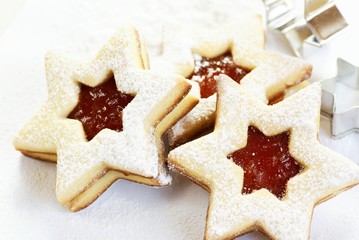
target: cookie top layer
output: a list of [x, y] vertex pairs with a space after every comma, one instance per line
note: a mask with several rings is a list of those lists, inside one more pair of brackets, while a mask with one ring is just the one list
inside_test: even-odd
[[[208, 190], [211, 194], [207, 217], [206, 234], [206, 239], [230, 239], [256, 229], [261, 230], [274, 239], [308, 239], [312, 212], [315, 205], [332, 197], [344, 190], [359, 183], [359, 167], [352, 162], [320, 144], [317, 138], [319, 125], [321, 88], [319, 83], [313, 84], [281, 102], [275, 105], [268, 106], [246, 91], [244, 87], [221, 74], [218, 87], [217, 115], [214, 132], [210, 134], [181, 146], [170, 152], [169, 157], [169, 163], [171, 167], [187, 176]], [[254, 126], [267, 136], [271, 136], [290, 131], [289, 151], [292, 157], [305, 169], [288, 181], [286, 194], [281, 200], [264, 188], [248, 194], [242, 194], [244, 172], [242, 168], [227, 159], [227, 155], [246, 146], [247, 142], [247, 132], [249, 126]]]

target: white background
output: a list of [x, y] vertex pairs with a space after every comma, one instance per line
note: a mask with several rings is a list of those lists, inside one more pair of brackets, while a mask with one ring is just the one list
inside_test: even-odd
[[[156, 189], [124, 181], [118, 181], [93, 204], [83, 211], [72, 213], [57, 202], [55, 195], [55, 185], [56, 165], [27, 158], [14, 150], [12, 140], [16, 133], [29, 117], [35, 113], [46, 99], [47, 93], [43, 57], [47, 49], [56, 49], [79, 54], [86, 54], [91, 49], [97, 49], [101, 43], [116, 30], [121, 21], [117, 21], [116, 15], [126, 11], [126, 4], [119, 4], [116, 9], [112, 8], [115, 1], [82, 1], [28, 0], [23, 6], [23, 1], [0, 1], [0, 175], [0, 239], [202, 239], [209, 194], [183, 177], [175, 175], [175, 181], [171, 187]], [[322, 240], [352, 240], [359, 239], [359, 187], [356, 187], [319, 206], [314, 211], [311, 234], [311, 239]], [[338, 1], [338, 5], [350, 25], [348, 31], [321, 49], [306, 47], [304, 58], [314, 65], [312, 81], [320, 80], [334, 76], [336, 72], [336, 57], [342, 57], [359, 65], [359, 18], [357, 1], [352, 0]], [[322, 143], [346, 156], [359, 164], [359, 133], [354, 133], [338, 140], [331, 139], [329, 133], [330, 121], [322, 117], [321, 124], [320, 139]], [[268, 48], [290, 53], [284, 41], [275, 34], [267, 34]], [[239, 239], [266, 239], [262, 234], [252, 233]]]

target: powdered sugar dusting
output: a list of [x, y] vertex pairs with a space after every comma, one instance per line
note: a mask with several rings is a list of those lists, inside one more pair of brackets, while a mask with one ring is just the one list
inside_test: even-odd
[[[347, 159], [320, 145], [317, 139], [318, 123], [320, 104], [320, 83], [313, 84], [276, 105], [268, 106], [254, 97], [241, 86], [221, 75], [219, 82], [219, 97], [217, 118], [215, 132], [179, 147], [169, 153], [169, 161], [173, 168], [178, 169], [210, 188], [211, 196], [207, 222], [206, 237], [215, 239], [228, 237], [238, 234], [243, 234], [245, 230], [251, 227], [260, 228], [274, 239], [307, 239], [309, 235], [312, 210], [316, 203], [351, 186], [359, 183], [359, 167]], [[289, 180], [287, 187], [287, 194], [281, 201], [266, 189], [262, 189], [247, 195], [242, 195], [241, 190], [243, 182], [243, 169], [226, 158], [227, 155], [245, 146], [247, 137], [246, 133], [249, 125], [253, 125], [267, 135], [274, 135], [289, 130], [291, 134], [289, 148], [291, 155], [304, 166], [304, 171]]]
[[[107, 191], [102, 199], [85, 210], [73, 215], [57, 204], [54, 196], [55, 166], [47, 163], [29, 160], [13, 150], [10, 143], [16, 131], [23, 123], [46, 98], [46, 86], [43, 68], [43, 57], [45, 52], [50, 49], [64, 50], [71, 53], [84, 54], [95, 52], [125, 22], [135, 23], [146, 36], [147, 43], [153, 56], [160, 51], [163, 22], [181, 22], [188, 25], [193, 24], [189, 19], [213, 18], [217, 19], [232, 18], [233, 14], [214, 17], [216, 10], [237, 4], [237, 0], [215, 0], [216, 6], [209, 4], [204, 8], [190, 7], [206, 1], [200, 0], [164, 1], [121, 0], [86, 1], [79, 0], [29, 0], [16, 17], [14, 22], [1, 37], [1, 66], [2, 86], [0, 90], [2, 98], [1, 112], [9, 114], [8, 118], [1, 118], [2, 133], [0, 146], [3, 160], [0, 164], [3, 170], [1, 177], [3, 184], [0, 191], [2, 198], [0, 224], [3, 239], [33, 238], [46, 239], [59, 235], [66, 239], [118, 239], [120, 231], [122, 239], [202, 239], [205, 224], [207, 193], [184, 178], [180, 178], [171, 187], [154, 189], [124, 181], [118, 181]], [[315, 211], [310, 239], [356, 239], [358, 232], [358, 187], [320, 206]], [[354, 133], [340, 140], [332, 140], [328, 131], [330, 122], [326, 119], [321, 120], [322, 131], [321, 141], [358, 162], [358, 150], [356, 146], [359, 135]], [[327, 48], [313, 52], [318, 63], [315, 67], [316, 73], [321, 78], [335, 73], [333, 56]], [[349, 46], [341, 43], [353, 40], [353, 34], [336, 40], [329, 50], [336, 46]], [[329, 73], [320, 60], [324, 58], [334, 66]], [[259, 234], [250, 234], [242, 239], [267, 239]], [[213, 8], [213, 13], [192, 14], [198, 11], [205, 11]], [[227, 11], [239, 15], [236, 7], [232, 7]], [[241, 0], [249, 5], [256, 1]], [[351, 4], [341, 4], [352, 10]], [[159, 7], [158, 3], [171, 5]], [[350, 12], [346, 12], [346, 17], [350, 18]], [[280, 45], [285, 43], [276, 39]], [[312, 54], [308, 60], [314, 60]], [[336, 52], [344, 49], [339, 47]], [[247, 7], [241, 7], [245, 12]], [[44, 232], [44, 226], [49, 226]]]

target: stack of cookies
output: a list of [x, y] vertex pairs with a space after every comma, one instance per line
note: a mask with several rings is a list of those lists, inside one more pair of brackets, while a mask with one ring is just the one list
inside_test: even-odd
[[121, 179], [158, 187], [169, 185], [172, 180], [169, 169], [181, 173], [211, 193], [207, 216], [205, 239], [231, 239], [257, 229], [273, 239], [308, 239], [312, 213], [314, 206], [359, 183], [359, 167], [351, 161], [321, 145], [318, 140], [321, 89], [319, 83], [309, 84], [306, 80], [310, 77], [312, 66], [299, 59], [264, 50], [265, 41], [262, 20], [259, 16], [248, 16], [235, 23], [208, 30], [192, 29], [193, 35], [168, 30], [164, 34], [163, 53], [157, 67], [152, 70], [145, 45], [137, 30], [130, 26], [123, 27], [103, 47], [91, 62], [79, 62], [57, 53], [48, 53], [45, 59], [48, 84], [48, 100], [39, 111], [24, 126], [14, 140], [15, 147], [25, 155], [42, 160], [57, 162], [56, 194], [58, 201], [74, 212], [89, 206], [116, 180]]

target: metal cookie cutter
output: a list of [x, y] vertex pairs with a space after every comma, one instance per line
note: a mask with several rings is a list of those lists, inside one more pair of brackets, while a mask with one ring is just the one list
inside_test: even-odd
[[295, 13], [293, 4], [291, 0], [263, 0], [266, 10], [266, 16], [267, 24], [270, 29], [277, 29], [286, 24], [296, 19], [296, 13]]
[[299, 1], [304, 4], [304, 13], [298, 15], [293, 7], [292, 1], [288, 0], [263, 0], [266, 7], [267, 17], [267, 24], [270, 29], [277, 30], [285, 37], [297, 57], [302, 56], [303, 52], [303, 45], [305, 42], [314, 46], [320, 47], [329, 41], [333, 38], [348, 26], [346, 21], [336, 6], [333, 0], [311, 0]]
[[322, 88], [323, 92], [321, 110], [322, 115], [332, 118], [332, 136], [335, 138], [341, 137], [353, 131], [359, 131], [359, 67], [352, 64], [340, 58], [337, 61], [338, 72], [336, 77], [322, 81]]

